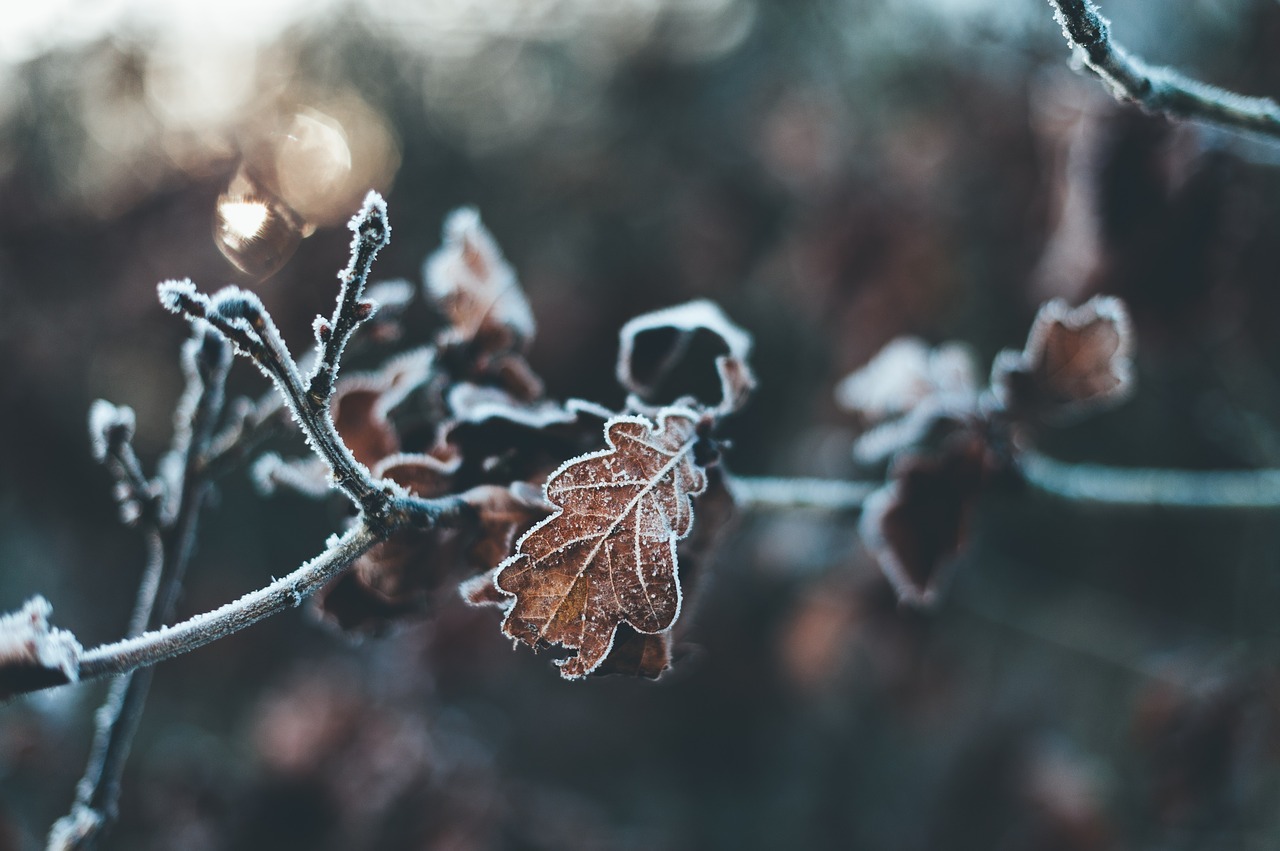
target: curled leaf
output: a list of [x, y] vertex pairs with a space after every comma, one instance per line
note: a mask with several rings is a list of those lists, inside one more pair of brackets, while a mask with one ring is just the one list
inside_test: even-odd
[[531, 310], [514, 272], [505, 260], [493, 237], [481, 222], [478, 212], [472, 208], [462, 208], [451, 213], [444, 223], [444, 245], [427, 259], [424, 270], [428, 293], [440, 306], [451, 324], [451, 337], [456, 341], [475, 344], [488, 354], [522, 350], [535, 335], [535, 323]]
[[856, 414], [868, 425], [874, 425], [910, 412], [926, 401], [939, 397], [977, 396], [977, 374], [972, 351], [964, 344], [950, 343], [931, 348], [917, 337], [899, 337], [890, 342], [862, 367], [849, 375], [838, 384], [835, 391], [836, 401], [842, 408]]
[[77, 681], [81, 646], [70, 632], [48, 626], [48, 617], [53, 608], [42, 596], [31, 598], [19, 611], [0, 616], [0, 700], [5, 700], [15, 695]]
[[626, 623], [640, 633], [653, 634], [670, 629], [680, 612], [681, 598], [676, 545], [693, 528], [692, 498], [706, 490], [706, 473], [694, 462], [693, 451], [697, 439], [698, 415], [684, 408], [665, 408], [654, 422], [639, 416], [618, 416], [605, 423], [607, 449], [569, 460], [548, 478], [544, 493], [557, 511], [531, 529], [518, 540], [515, 554], [503, 563], [495, 582], [497, 589], [515, 598], [504, 617], [503, 632], [534, 647], [552, 643], [578, 652], [560, 662], [562, 677], [576, 679], [594, 671], [608, 655], [620, 625]]
[[440, 427], [438, 444], [457, 452], [463, 461], [457, 478], [462, 488], [483, 483], [502, 483], [520, 480], [540, 482], [566, 458], [581, 454], [598, 443], [601, 425], [614, 413], [573, 399], [561, 404], [549, 401], [525, 402], [497, 388], [460, 383], [450, 390], [446, 400], [454, 417]]
[[1016, 416], [1036, 418], [1050, 422], [1067, 420], [1123, 401], [1131, 392], [1133, 379], [1131, 322], [1124, 304], [1117, 298], [1098, 295], [1076, 309], [1069, 308], [1063, 300], [1055, 299], [1040, 307], [1023, 352], [1001, 351], [993, 366], [991, 384], [997, 403]]
[[864, 545], [873, 555], [902, 602], [918, 606], [929, 605], [935, 600], [940, 579], [965, 542], [970, 517], [991, 466], [986, 442], [977, 431], [955, 432], [936, 453], [903, 453], [895, 459], [888, 482], [865, 500], [859, 526]]
[[[732, 322], [714, 302], [703, 299], [641, 315], [630, 320], [621, 328], [617, 375], [620, 385], [639, 398], [649, 400], [668, 383], [688, 358], [690, 349], [700, 335], [709, 336], [717, 352], [714, 361], [719, 381], [720, 400], [711, 411], [719, 415], [731, 413], [742, 407], [755, 385], [755, 379], [747, 363], [752, 343], [750, 335]], [[695, 398], [701, 398], [700, 388], [690, 388]], [[681, 386], [679, 395], [684, 395], [685, 387]]]

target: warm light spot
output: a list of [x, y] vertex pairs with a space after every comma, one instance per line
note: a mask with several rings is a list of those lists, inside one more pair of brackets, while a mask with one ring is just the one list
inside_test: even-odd
[[243, 239], [252, 239], [260, 234], [269, 214], [269, 207], [261, 201], [228, 201], [220, 205], [219, 212], [228, 228], [232, 230]]

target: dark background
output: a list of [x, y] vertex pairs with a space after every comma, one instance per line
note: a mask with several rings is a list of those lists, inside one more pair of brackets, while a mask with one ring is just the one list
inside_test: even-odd
[[[743, 474], [852, 476], [853, 421], [832, 402], [832, 385], [899, 333], [970, 342], [985, 366], [999, 348], [1020, 345], [1039, 301], [1112, 292], [1128, 300], [1138, 333], [1138, 393], [1124, 408], [1042, 437], [1045, 450], [1071, 460], [1216, 469], [1280, 464], [1280, 172], [1277, 146], [1142, 116], [1067, 69], [1069, 55], [1043, 1], [655, 0], [527, 3], [329, 6], [279, 21], [246, 5], [184, 32], [163, 15], [55, 27], [13, 49], [0, 75], [0, 610], [41, 592], [86, 645], [121, 635], [143, 559], [138, 535], [116, 523], [108, 476], [89, 457], [85, 412], [99, 396], [137, 409], [139, 451], [150, 465], [168, 443], [185, 325], [156, 304], [154, 284], [169, 277], [254, 286], [297, 351], [316, 312], [328, 312], [348, 244], [345, 203], [264, 283], [229, 265], [212, 240], [215, 203], [246, 153], [279, 144], [287, 117], [310, 108], [343, 125], [357, 175], [329, 200], [378, 184], [387, 194], [395, 236], [376, 273], [416, 281], [449, 209], [474, 203], [520, 275], [540, 325], [530, 359], [554, 394], [622, 404], [613, 376], [617, 327], [636, 313], [705, 295], [755, 336], [760, 391], [729, 427], [728, 468]], [[106, 847], [170, 849], [801, 848], [962, 849], [1271, 848], [1280, 840], [1280, 533], [1277, 513], [1103, 512], [999, 490], [984, 499], [972, 539], [936, 612], [900, 611], [845, 518], [790, 512], [742, 517], [724, 540], [692, 609], [682, 660], [663, 681], [560, 682], [547, 657], [509, 649], [492, 614], [443, 599], [429, 618], [358, 646], [294, 612], [161, 666], [125, 782], [121, 818]], [[1249, 93], [1280, 95], [1280, 6], [1270, 0], [1163, 3], [1108, 2], [1118, 38], [1150, 59]], [[0, 848], [34, 848], [71, 801], [103, 684], [89, 684], [0, 706]], [[294, 568], [338, 526], [340, 509], [285, 494], [261, 498], [238, 473], [207, 514], [181, 611], [205, 611]], [[265, 382], [241, 362], [232, 389], [257, 395]], [[403, 347], [427, 339], [428, 327], [412, 326]]]

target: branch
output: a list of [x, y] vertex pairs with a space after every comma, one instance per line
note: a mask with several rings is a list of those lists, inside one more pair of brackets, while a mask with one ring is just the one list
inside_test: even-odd
[[374, 313], [375, 305], [362, 299], [372, 264], [379, 251], [389, 243], [391, 233], [385, 201], [374, 191], [367, 195], [361, 210], [348, 223], [353, 235], [349, 265], [339, 273], [341, 288], [334, 314], [327, 322], [318, 316], [315, 327], [317, 339], [317, 358], [309, 378], [308, 396], [317, 410], [326, 409], [334, 389], [340, 359], [347, 343], [356, 329]]
[[132, 671], [193, 650], [246, 628], [266, 618], [298, 606], [308, 596], [334, 578], [383, 537], [361, 522], [333, 541], [325, 551], [284, 577], [219, 608], [179, 623], [85, 651], [80, 656], [79, 676], [82, 681]]
[[[171, 619], [194, 544], [197, 519], [210, 485], [203, 473], [210, 442], [223, 405], [225, 382], [231, 356], [226, 341], [210, 327], [200, 326], [183, 349], [183, 364], [188, 386], [176, 409], [173, 448], [161, 466], [167, 474], [168, 511], [145, 511], [148, 557], [128, 634], [134, 637]], [[71, 812], [54, 823], [48, 839], [48, 851], [68, 851], [91, 848], [116, 815], [122, 775], [146, 703], [153, 672], [150, 668], [116, 678], [95, 717], [95, 735], [86, 770], [79, 784]], [[137, 479], [141, 473], [129, 442], [122, 443], [111, 456], [133, 461], [122, 470]], [[101, 417], [90, 415], [94, 434], [109, 437], [113, 432], [101, 428]]]
[[1049, 0], [1056, 20], [1062, 27], [1064, 35], [1087, 67], [1097, 74], [1116, 98], [1134, 101], [1148, 110], [1174, 116], [1199, 120], [1225, 128], [1249, 131], [1280, 139], [1280, 105], [1268, 98], [1245, 96], [1191, 79], [1168, 67], [1152, 66], [1126, 50], [1111, 38], [1110, 23], [1090, 0]]
[[879, 486], [874, 483], [804, 478], [777, 478], [729, 477], [726, 483], [736, 503], [742, 508], [756, 510], [775, 508], [802, 508], [841, 512], [860, 512], [864, 500]]
[[318, 347], [317, 362], [307, 383], [257, 295], [229, 286], [211, 297], [198, 293], [191, 281], [167, 281], [157, 288], [163, 304], [174, 312], [208, 322], [230, 340], [241, 353], [251, 358], [275, 384], [314, 451], [329, 465], [335, 486], [351, 499], [373, 525], [384, 523], [389, 496], [381, 483], [375, 482], [366, 468], [356, 460], [337, 432], [329, 409], [341, 353], [354, 330], [374, 312], [372, 303], [361, 300], [370, 265], [380, 248], [388, 242], [390, 232], [384, 201], [375, 193], [370, 193], [359, 213], [349, 223], [354, 234], [351, 261], [339, 276], [343, 283], [333, 317], [327, 322], [318, 318], [316, 324]]
[[1026, 482], [1038, 490], [1063, 500], [1115, 507], [1205, 509], [1280, 509], [1280, 469], [1268, 469], [1232, 471], [1198, 471], [1144, 468], [1122, 468], [1089, 464], [1068, 464], [1031, 451], [1021, 454], [1019, 467]]

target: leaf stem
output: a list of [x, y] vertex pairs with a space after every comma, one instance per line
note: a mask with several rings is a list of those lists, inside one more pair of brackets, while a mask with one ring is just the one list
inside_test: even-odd
[[1245, 96], [1192, 79], [1171, 68], [1151, 65], [1129, 52], [1111, 38], [1109, 22], [1091, 0], [1048, 0], [1068, 42], [1078, 50], [1078, 55], [1086, 66], [1098, 75], [1116, 98], [1134, 101], [1148, 110], [1172, 116], [1194, 119], [1229, 129], [1251, 131], [1274, 139], [1280, 139], [1280, 105], [1268, 98]]

